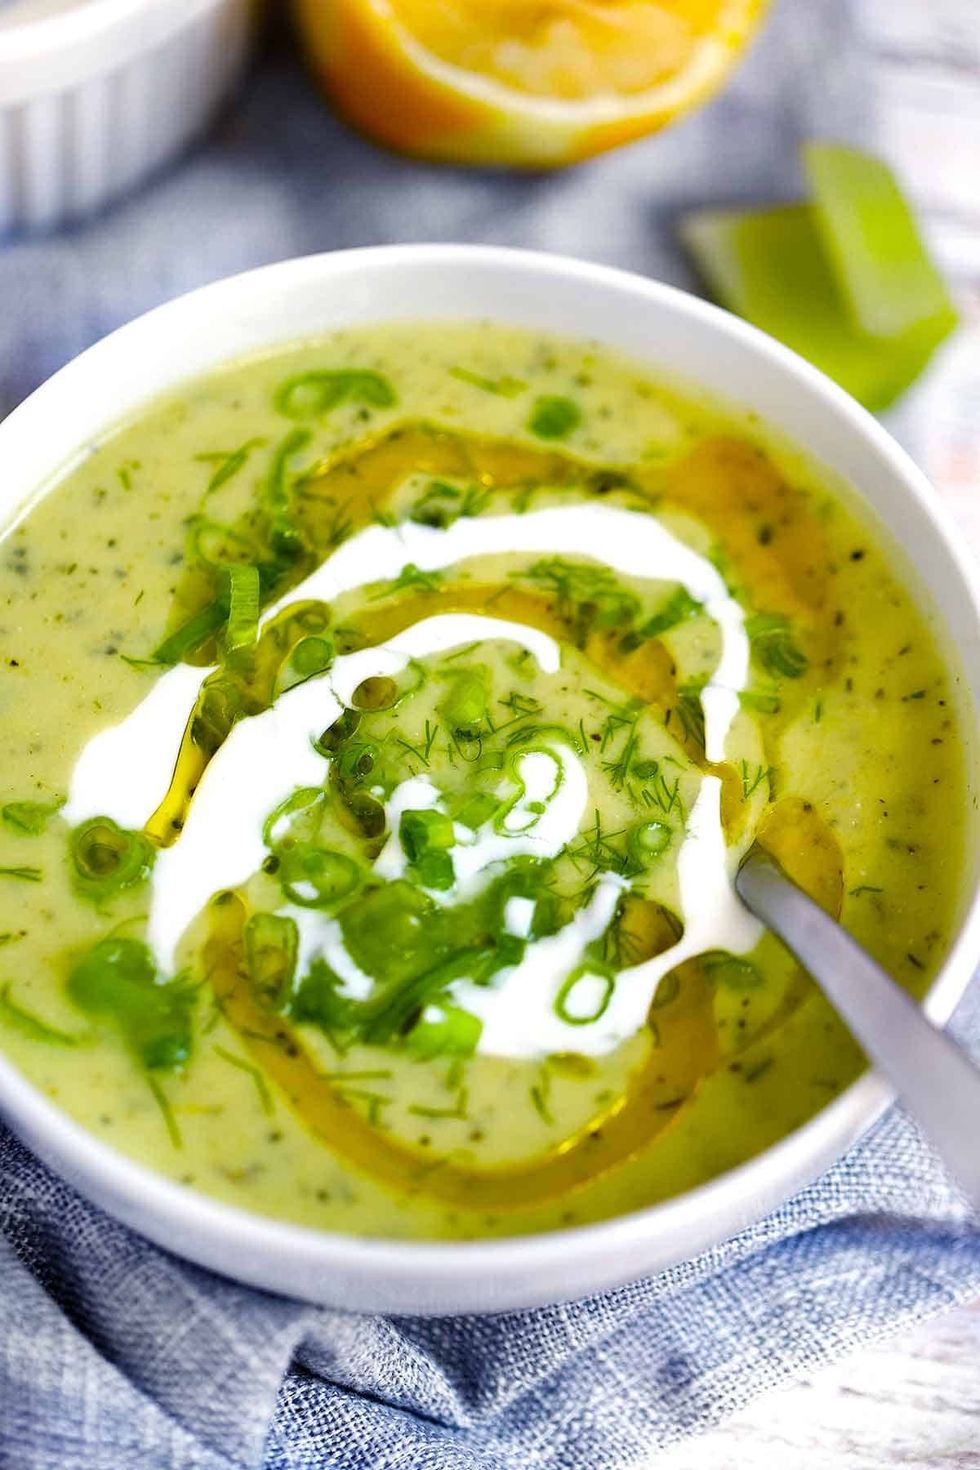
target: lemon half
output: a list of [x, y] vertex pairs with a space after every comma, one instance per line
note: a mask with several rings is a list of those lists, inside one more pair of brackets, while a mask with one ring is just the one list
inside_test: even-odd
[[568, 164], [654, 131], [706, 97], [723, 80], [760, 20], [768, 0], [293, 0], [313, 66], [340, 110], [363, 132], [397, 149], [437, 160], [530, 167]]

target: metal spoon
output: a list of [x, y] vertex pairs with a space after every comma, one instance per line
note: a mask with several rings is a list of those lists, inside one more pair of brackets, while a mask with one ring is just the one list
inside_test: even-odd
[[849, 934], [794, 883], [771, 856], [759, 847], [751, 848], [736, 875], [735, 888], [744, 904], [782, 940], [815, 980], [849, 1026], [872, 1062], [886, 1075], [902, 1103], [921, 1126], [975, 1208], [980, 1211], [980, 1071], [948, 1036], [929, 1022], [913, 999], [879, 966]]

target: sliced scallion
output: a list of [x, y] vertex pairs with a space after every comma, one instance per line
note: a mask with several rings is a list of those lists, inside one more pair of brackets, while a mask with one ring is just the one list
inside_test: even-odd
[[264, 844], [275, 852], [288, 841], [309, 841], [317, 832], [328, 798], [326, 791], [321, 787], [299, 787], [282, 801], [265, 820], [262, 833]]
[[585, 963], [574, 970], [566, 977], [555, 998], [552, 1009], [565, 1024], [578, 1026], [592, 1024], [599, 1020], [609, 1006], [615, 987], [615, 977], [610, 972], [599, 969], [594, 963]]
[[257, 638], [260, 603], [260, 585], [258, 568], [252, 564], [228, 564], [226, 571], [229, 589], [229, 609], [225, 640], [226, 651], [236, 653], [253, 646]]
[[327, 907], [352, 894], [359, 885], [361, 876], [358, 864], [346, 854], [308, 844], [299, 844], [280, 853], [281, 865], [278, 874], [284, 895], [290, 901], [302, 907], [314, 908]]
[[443, 1002], [425, 1011], [406, 1037], [406, 1048], [420, 1059], [429, 1060], [442, 1056], [462, 1057], [469, 1056], [475, 1051], [483, 1026], [479, 1019], [462, 1008]]
[[226, 621], [228, 612], [227, 598], [223, 595], [216, 598], [191, 616], [157, 645], [152, 654], [152, 662], [164, 665], [172, 665], [183, 661], [193, 654], [210, 638], [214, 636]]
[[120, 828], [110, 817], [94, 817], [74, 828], [69, 839], [69, 852], [73, 868], [73, 880], [78, 894], [99, 905], [148, 878], [157, 850], [143, 833]]
[[536, 398], [528, 423], [530, 432], [540, 438], [555, 440], [567, 438], [582, 423], [582, 412], [578, 404], [568, 397], [555, 395], [545, 395]]
[[668, 824], [658, 821], [647, 821], [633, 828], [629, 835], [629, 845], [635, 857], [642, 863], [662, 855], [669, 847], [673, 834], [672, 828]]
[[306, 420], [324, 416], [344, 401], [355, 400], [376, 408], [391, 407], [397, 400], [389, 379], [372, 370], [356, 369], [311, 371], [291, 377], [280, 386], [275, 395], [274, 404], [277, 411], [293, 419]]
[[257, 913], [250, 916], [243, 929], [248, 970], [253, 985], [263, 1003], [278, 1011], [287, 1003], [293, 990], [298, 950], [298, 930], [294, 920], [286, 916], [267, 913]]

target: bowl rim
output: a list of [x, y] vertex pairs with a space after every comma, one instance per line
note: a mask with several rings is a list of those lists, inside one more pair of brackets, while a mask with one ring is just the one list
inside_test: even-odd
[[[43, 49], [74, 45], [81, 39], [96, 35], [103, 36], [117, 26], [156, 10], [170, 10], [179, 19], [199, 8], [205, 8], [212, 0], [65, 0], [61, 8], [35, 13], [14, 10], [0, 27], [0, 42], [11, 39], [11, 52], [18, 58]], [[7, 60], [0, 45], [0, 60]]]
[[0, 107], [11, 107], [80, 85], [92, 78], [111, 74], [168, 42], [209, 13], [250, 4], [252, 0], [86, 0], [62, 11], [18, 18], [15, 10], [7, 21], [0, 23]]
[[[624, 1260], [632, 1247], [675, 1238], [692, 1242], [691, 1250], [674, 1250], [669, 1259], [687, 1261], [729, 1238], [810, 1184], [872, 1126], [895, 1096], [882, 1077], [869, 1070], [816, 1115], [763, 1152], [684, 1194], [612, 1218], [542, 1233], [463, 1241], [366, 1238], [291, 1223], [215, 1199], [154, 1172], [90, 1133], [39, 1090], [0, 1053], [0, 1110], [42, 1158], [58, 1157], [57, 1170], [91, 1199], [83, 1180], [99, 1178], [102, 1204], [127, 1222], [150, 1213], [158, 1227], [152, 1237], [165, 1246], [170, 1235], [202, 1234], [215, 1244], [210, 1256], [176, 1245], [177, 1252], [221, 1271], [221, 1257], [244, 1253], [228, 1274], [270, 1289], [269, 1276], [249, 1263], [288, 1255], [320, 1270], [340, 1269], [349, 1283], [381, 1276], [409, 1287], [436, 1277], [446, 1293], [482, 1274], [525, 1276], [561, 1257], [569, 1278], [568, 1297], [580, 1295], [575, 1273], [592, 1265], [595, 1291], [629, 1278], [629, 1268], [595, 1271], [596, 1262]], [[220, 312], [247, 293], [273, 288], [291, 275], [321, 282], [350, 270], [384, 271], [413, 265], [455, 270], [473, 265], [605, 286], [661, 304], [735, 340], [802, 384], [828, 414], [846, 418], [933, 524], [944, 553], [962, 581], [976, 624], [980, 629], [980, 573], [928, 479], [880, 423], [818, 369], [744, 320], [679, 288], [617, 268], [549, 253], [492, 246], [441, 243], [373, 246], [297, 257], [226, 277], [167, 301], [115, 330], [66, 364], [0, 423], [0, 447], [11, 425], [84, 374], [98, 373], [101, 353], [117, 354], [163, 317], [194, 313], [199, 306]], [[967, 988], [980, 954], [980, 885], [961, 912], [958, 932], [922, 1005], [930, 1021], [944, 1026]], [[716, 1210], [741, 1222], [716, 1234], [704, 1228]], [[534, 1293], [503, 1291], [501, 1311], [520, 1305]], [[805, 1168], [794, 1172], [785, 1166], [792, 1155], [805, 1157]], [[561, 1293], [550, 1290], [540, 1301], [561, 1301]], [[434, 1311], [468, 1310], [437, 1305]]]

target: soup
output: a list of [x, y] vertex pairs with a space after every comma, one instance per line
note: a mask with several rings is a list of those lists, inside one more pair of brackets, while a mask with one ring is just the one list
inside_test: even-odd
[[5, 535], [0, 552], [3, 790], [0, 808], [0, 1046], [39, 1088], [101, 1139], [183, 1184], [250, 1210], [323, 1228], [377, 1236], [464, 1238], [534, 1231], [607, 1217], [680, 1193], [751, 1157], [812, 1116], [861, 1071], [860, 1052], [788, 952], [737, 903], [731, 881], [741, 855], [758, 840], [914, 994], [942, 962], [958, 913], [967, 801], [956, 683], [897, 566], [845, 486], [834, 485], [756, 423], [593, 347], [496, 326], [402, 324], [359, 329], [231, 366], [157, 404], [95, 445]]

